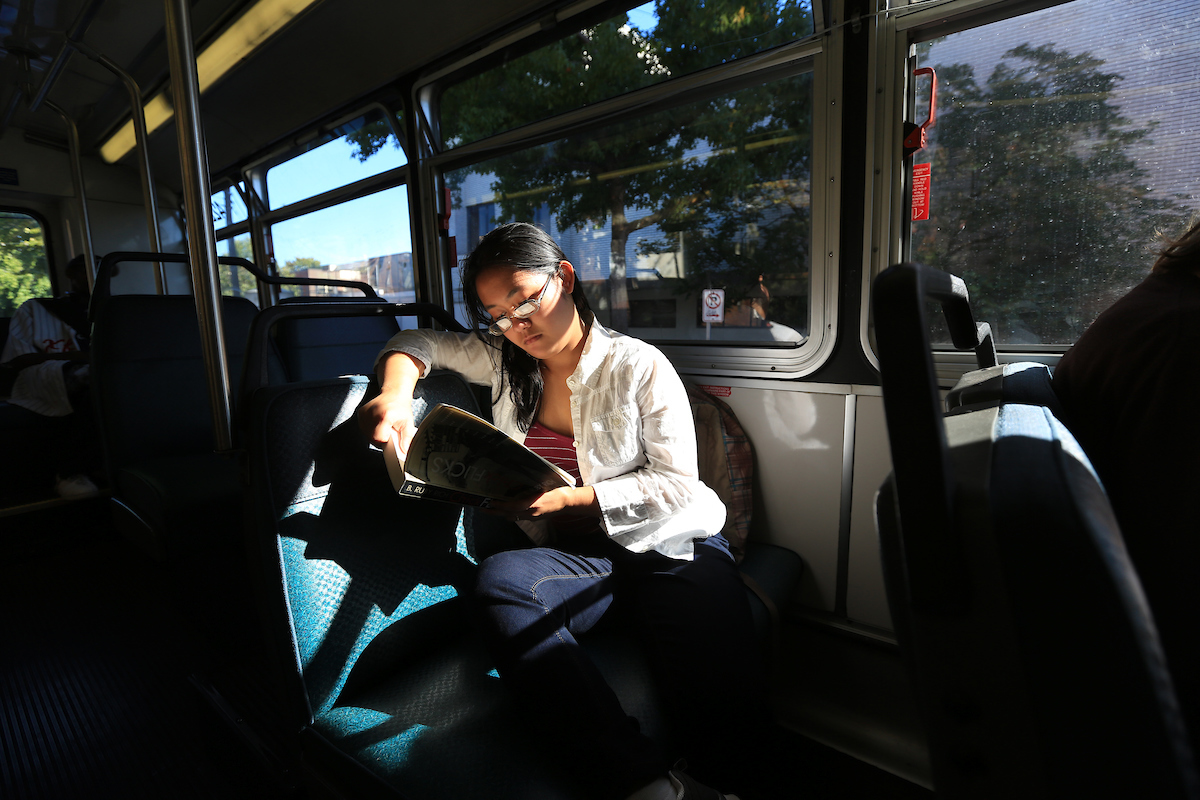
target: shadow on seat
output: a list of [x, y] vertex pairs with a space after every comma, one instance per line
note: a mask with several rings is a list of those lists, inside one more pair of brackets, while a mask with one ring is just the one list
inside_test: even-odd
[[1197, 798], [1196, 775], [1157, 634], [1104, 492], [1084, 453], [1047, 406], [1008, 402], [1001, 396], [942, 416], [924, 312], [925, 298], [941, 302], [957, 349], [977, 349], [981, 368], [994, 367], [989, 329], [972, 318], [965, 285], [953, 275], [904, 263], [888, 269], [876, 279], [873, 301], [893, 472], [877, 496], [876, 509], [889, 605], [929, 736], [935, 787], [939, 797], [986, 798], [1134, 797]]

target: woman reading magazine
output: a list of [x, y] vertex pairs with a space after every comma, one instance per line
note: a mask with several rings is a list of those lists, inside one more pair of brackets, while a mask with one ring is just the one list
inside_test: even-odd
[[695, 433], [686, 390], [667, 358], [649, 343], [606, 329], [594, 318], [572, 264], [549, 235], [533, 225], [513, 222], [487, 234], [463, 264], [463, 291], [477, 334], [460, 334], [423, 329], [402, 332], [389, 341], [376, 362], [382, 392], [360, 410], [360, 424], [371, 439], [383, 445], [395, 429], [403, 451], [413, 436], [412, 394], [417, 380], [434, 368], [450, 369], [492, 389], [493, 420], [499, 428], [576, 476], [578, 483], [494, 508], [519, 524], [536, 546], [497, 553], [481, 563], [472, 603], [503, 682], [514, 692], [544, 741], [579, 768], [579, 788], [606, 798], [728, 798], [679, 769], [638, 728], [574, 637], [615, 613], [638, 634], [666, 705], [682, 737], [692, 773], [710, 782], [725, 782], [732, 766], [746, 767], [762, 711], [760, 668], [748, 603], [726, 540], [719, 533], [727, 515], [721, 500], [698, 477]]

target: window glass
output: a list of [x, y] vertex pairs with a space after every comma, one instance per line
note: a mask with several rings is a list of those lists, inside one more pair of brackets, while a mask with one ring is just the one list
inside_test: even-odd
[[[810, 72], [653, 113], [634, 121], [596, 128], [447, 174], [455, 195], [450, 224], [460, 256], [465, 256], [483, 235], [504, 221], [529, 221], [543, 226], [560, 243], [584, 283], [591, 304], [602, 324], [648, 339], [800, 343], [808, 333], [809, 307], [812, 80]], [[722, 322], [707, 323], [702, 320], [702, 296], [711, 288], [723, 289]]]
[[[415, 289], [406, 187], [399, 186], [273, 224], [271, 228], [276, 265], [281, 276], [364, 281], [372, 285], [381, 297], [391, 302], [415, 302]], [[286, 286], [282, 296], [299, 295], [303, 296], [334, 295], [361, 296], [361, 291], [340, 287]]]
[[[929, 165], [928, 220], [915, 202], [911, 229], [911, 257], [955, 273], [965, 279], [978, 317], [991, 323], [999, 346], [1061, 345], [1073, 343], [1096, 315], [1147, 275], [1160, 231], [1177, 235], [1200, 205], [1200, 28], [1200, 9], [1193, 0], [1130, 4], [1124, 0], [1078, 1], [919, 44], [920, 67], [933, 66], [938, 77], [938, 111], [930, 145], [913, 157], [914, 169]], [[927, 100], [920, 98], [917, 117], [924, 119]]]
[[447, 88], [441, 98], [441, 131], [445, 147], [457, 146], [708, 67], [714, 66], [810, 35], [813, 30], [811, 0], [709, 0], [703, 4], [651, 2], [622, 13], [594, 27], [571, 34], [551, 44]]
[[11, 316], [16, 309], [27, 300], [38, 297], [49, 297], [54, 294], [50, 279], [44, 232], [40, 222], [28, 214], [0, 210], [0, 316]]
[[[245, 296], [259, 306], [257, 282], [254, 276], [246, 270], [236, 265], [219, 264], [219, 273], [223, 295]], [[241, 258], [253, 262], [251, 239], [249, 233], [224, 239], [218, 242], [218, 256], [229, 256]]]
[[405, 152], [381, 112], [374, 112], [339, 127], [312, 143], [306, 152], [267, 170], [267, 185], [270, 207], [276, 209], [407, 164]]
[[230, 225], [245, 222], [248, 218], [248, 213], [242, 195], [239, 189], [245, 185], [239, 181], [237, 187], [229, 186], [212, 194], [211, 201], [214, 229], [219, 230]]

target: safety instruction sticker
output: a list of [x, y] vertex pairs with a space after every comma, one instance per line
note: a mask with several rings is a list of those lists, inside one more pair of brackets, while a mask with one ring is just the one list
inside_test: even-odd
[[929, 219], [931, 171], [931, 163], [915, 164], [913, 168], [912, 211], [911, 221], [925, 220]]

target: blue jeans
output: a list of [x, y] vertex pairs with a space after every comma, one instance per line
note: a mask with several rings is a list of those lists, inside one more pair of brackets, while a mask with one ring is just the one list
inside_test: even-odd
[[[601, 796], [623, 797], [665, 773], [675, 755], [687, 756], [695, 775], [722, 781], [720, 769], [762, 722], [764, 674], [745, 590], [723, 536], [697, 541], [695, 559], [687, 563], [652, 552], [635, 555], [598, 533], [573, 540], [571, 550], [537, 548], [500, 552], [481, 563], [474, 593], [474, 606], [484, 638], [502, 678], [548, 741], [558, 743], [588, 781], [605, 781]], [[613, 616], [639, 638], [669, 716], [678, 732], [683, 753], [668, 755], [640, 731], [575, 638]]]

